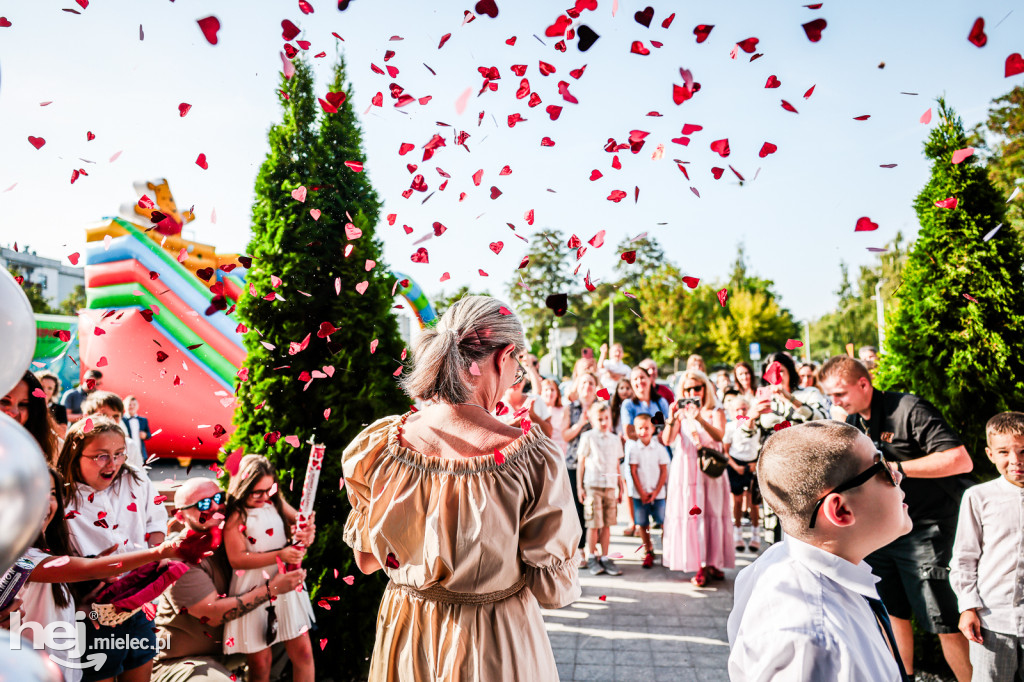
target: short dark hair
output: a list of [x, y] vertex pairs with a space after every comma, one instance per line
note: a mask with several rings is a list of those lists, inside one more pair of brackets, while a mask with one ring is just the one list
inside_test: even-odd
[[94, 369], [90, 369], [85, 372], [82, 379], [102, 379], [103, 375], [101, 371]]
[[838, 355], [830, 358], [824, 363], [818, 372], [818, 380], [823, 383], [829, 382], [837, 378], [844, 378], [849, 384], [861, 378], [865, 378], [871, 381], [871, 375], [864, 363], [857, 359], [846, 355]]
[[991, 437], [995, 435], [1005, 435], [1024, 436], [1024, 413], [1015, 411], [1007, 411], [996, 415], [989, 420], [986, 425], [986, 439], [989, 445], [991, 444]]
[[859, 430], [844, 423], [830, 420], [818, 420], [781, 429], [766, 440], [760, 454], [757, 469], [758, 482], [764, 499], [779, 518], [786, 532], [797, 537], [805, 534], [810, 515], [821, 496], [858, 473], [859, 463], [851, 454], [852, 445], [861, 434]]
[[791, 356], [783, 352], [776, 352], [768, 355], [765, 360], [762, 381], [766, 384], [770, 383], [764, 378], [764, 373], [766, 373], [769, 366], [774, 362], [779, 362], [788, 371], [789, 383], [788, 389], [791, 393], [799, 388], [799, 376], [794, 362]]
[[116, 412], [124, 415], [124, 404], [120, 397], [114, 393], [106, 391], [93, 391], [83, 402], [81, 407], [83, 414], [91, 414], [101, 407], [107, 407]]

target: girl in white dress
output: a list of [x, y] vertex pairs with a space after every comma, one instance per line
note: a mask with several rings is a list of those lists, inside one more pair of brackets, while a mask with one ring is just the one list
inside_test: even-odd
[[[233, 570], [229, 594], [236, 595], [247, 593], [279, 573], [278, 560], [286, 564], [299, 564], [305, 551], [290, 544], [287, 531], [296, 521], [296, 512], [281, 496], [273, 467], [262, 455], [247, 455], [240, 460], [238, 470], [230, 479], [223, 545]], [[313, 613], [308, 593], [303, 589], [279, 596], [243, 616], [224, 624], [224, 653], [243, 653], [247, 655], [250, 682], [268, 682], [272, 661], [270, 645], [283, 641], [293, 667], [292, 679], [296, 682], [314, 682], [314, 667], [309, 631]]]

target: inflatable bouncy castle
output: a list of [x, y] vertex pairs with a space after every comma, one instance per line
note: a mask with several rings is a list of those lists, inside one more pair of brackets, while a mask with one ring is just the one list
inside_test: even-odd
[[[246, 355], [238, 320], [233, 317], [235, 301], [246, 292], [245, 259], [235, 254], [218, 254], [213, 246], [182, 238], [181, 229], [193, 216], [178, 211], [166, 180], [135, 183], [136, 201], [122, 206], [117, 216], [106, 218], [88, 229], [85, 256], [86, 309], [80, 312], [77, 331], [79, 370], [98, 369], [103, 372], [103, 389], [122, 395], [135, 394], [154, 429], [146, 448], [150, 455], [208, 459], [215, 458], [232, 429], [236, 375]], [[418, 285], [404, 274], [392, 273], [399, 280], [395, 294], [402, 297], [421, 328], [437, 320], [431, 304]], [[224, 307], [210, 305], [213, 298], [222, 296]]]

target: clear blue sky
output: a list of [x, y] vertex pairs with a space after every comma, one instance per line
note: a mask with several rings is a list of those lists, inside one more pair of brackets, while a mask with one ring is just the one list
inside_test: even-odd
[[[29, 245], [43, 255], [63, 257], [84, 247], [84, 227], [133, 199], [132, 181], [166, 176], [182, 209], [194, 204], [198, 218], [185, 234], [231, 252], [247, 245], [254, 179], [267, 151], [266, 130], [280, 116], [275, 94], [280, 62], [282, 18], [302, 27], [316, 62], [322, 96], [336, 49], [344, 51], [360, 114], [380, 90], [386, 103], [362, 115], [368, 173], [398, 225], [380, 227], [388, 263], [414, 277], [429, 294], [466, 283], [501, 295], [527, 247], [506, 225], [530, 235], [522, 214], [534, 208], [537, 227], [550, 226], [585, 239], [607, 229], [606, 246], [587, 251], [581, 272], [600, 280], [611, 272], [618, 240], [648, 231], [687, 274], [710, 280], [724, 278], [742, 240], [754, 271], [775, 281], [784, 303], [802, 320], [832, 308], [841, 259], [854, 266], [871, 262], [866, 247], [882, 245], [899, 231], [912, 236], [918, 227], [910, 203], [928, 176], [920, 146], [929, 129], [918, 118], [943, 94], [970, 126], [984, 118], [990, 101], [1024, 79], [1002, 77], [1007, 54], [1024, 51], [1024, 11], [1012, 0], [932, 3], [827, 2], [816, 12], [797, 2], [653, 2], [654, 20], [648, 30], [632, 17], [649, 2], [606, 1], [580, 19], [602, 36], [587, 53], [579, 53], [573, 40], [563, 55], [543, 33], [565, 3], [498, 0], [499, 16], [462, 24], [468, 3], [353, 0], [344, 14], [331, 1], [311, 0], [316, 13], [303, 16], [296, 2], [230, 2], [95, 0], [78, 16], [61, 10], [80, 6], [69, 0], [59, 3], [2, 2], [0, 12], [13, 24], [0, 30], [0, 242]], [[452, 176], [447, 189], [421, 205], [424, 194], [401, 197], [413, 178], [405, 164], [418, 163], [432, 192], [439, 186], [438, 165]], [[602, 148], [609, 137], [622, 143], [634, 129], [650, 132], [640, 154], [620, 153], [621, 171]], [[508, 67], [528, 64], [526, 77], [544, 102], [533, 110], [514, 96], [520, 80]], [[437, 131], [449, 144], [424, 164], [418, 151], [399, 157], [402, 141], [421, 146]], [[677, 107], [670, 97], [684, 67], [703, 88], [694, 98]], [[448, 226], [448, 233], [424, 243], [431, 256], [429, 265], [412, 264], [409, 257], [435, 220]], [[387, 91], [391, 81], [430, 103], [394, 109]], [[208, 45], [195, 21], [212, 13], [221, 20], [218, 46]], [[761, 59], [729, 58], [735, 42], [757, 36]], [[481, 66], [500, 68], [499, 90], [479, 96]], [[976, 17], [985, 17], [989, 44], [980, 50], [966, 40]], [[820, 42], [810, 43], [800, 25], [821, 16], [829, 23]], [[709, 169], [725, 161], [752, 180], [741, 187], [729, 170], [716, 182]], [[670, 141], [686, 123], [703, 125], [686, 148]], [[390, 48], [396, 79], [371, 73]], [[856, 218], [866, 215], [881, 225], [876, 233], [853, 233]], [[712, 140], [728, 137], [733, 154], [724, 160], [708, 148]], [[706, 43], [697, 45], [692, 30], [697, 23], [715, 25]], [[557, 91], [557, 81], [566, 79], [579, 105], [563, 102]], [[453, 130], [469, 131], [468, 151], [453, 144]], [[632, 40], [642, 40], [650, 56], [629, 54]], [[565, 107], [554, 123], [543, 111], [551, 103]], [[757, 158], [765, 140], [779, 146], [775, 155]], [[456, 114], [456, 99], [472, 88], [464, 114]], [[613, 188], [628, 192], [619, 204], [605, 200]], [[539, 59], [558, 69], [546, 78], [538, 73]], [[527, 120], [510, 129], [505, 119], [517, 111]], [[90, 176], [69, 184], [73, 168], [85, 168]], [[671, 159], [688, 160], [689, 183]], [[26, 141], [29, 135], [47, 139], [38, 152]], [[588, 69], [579, 81], [567, 74], [585, 63]], [[770, 74], [783, 82], [778, 89], [763, 88]], [[194, 165], [199, 152], [207, 154], [209, 170]], [[487, 245], [500, 239], [506, 247], [496, 256]], [[780, 108], [783, 97], [800, 111], [795, 115]], [[180, 102], [193, 104], [185, 119], [177, 114]], [[650, 158], [659, 143], [665, 145], [665, 159]], [[660, 24], [674, 10], [677, 14], [669, 30]], [[478, 168], [485, 172], [479, 188], [471, 180]], [[539, 146], [544, 135], [555, 139], [555, 147]], [[437, 44], [445, 32], [453, 35], [440, 51]], [[489, 197], [492, 184], [503, 192], [496, 201]], [[591, 183], [593, 168], [605, 176]]]

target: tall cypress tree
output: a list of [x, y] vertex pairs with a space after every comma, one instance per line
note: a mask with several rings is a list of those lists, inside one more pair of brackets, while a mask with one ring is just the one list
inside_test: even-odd
[[[281, 81], [280, 98], [284, 118], [269, 131], [270, 150], [258, 176], [253, 211], [252, 266], [247, 276], [255, 295], [244, 295], [238, 305], [239, 317], [249, 329], [244, 338], [248, 353], [237, 392], [236, 430], [227, 449], [264, 454], [275, 464], [285, 495], [297, 506], [308, 457], [307, 440], [312, 436], [327, 447], [316, 504], [318, 538], [306, 555], [307, 583], [315, 603], [330, 596], [329, 609], [316, 607], [317, 626], [311, 634], [319, 672], [337, 680], [364, 679], [374, 636], [376, 614], [385, 583], [383, 575], [362, 576], [341, 536], [350, 509], [341, 482], [341, 451], [365, 425], [384, 415], [403, 411], [408, 405], [392, 374], [400, 364], [403, 347], [391, 309], [393, 279], [383, 261], [381, 242], [373, 236], [381, 203], [367, 178], [359, 169], [365, 161], [357, 119], [348, 101], [338, 104], [336, 113], [323, 112], [314, 95], [313, 74], [308, 64], [297, 59], [293, 77]], [[339, 58], [329, 90], [346, 94], [344, 61]], [[307, 189], [304, 202], [292, 195], [303, 186]], [[294, 447], [285, 438], [295, 435], [301, 445]], [[356, 580], [351, 587], [342, 580], [351, 574]]]
[[902, 272], [903, 282], [897, 293], [897, 307], [887, 315], [886, 353], [881, 357], [880, 378], [882, 385], [914, 393], [934, 403], [961, 435], [976, 463], [987, 465], [984, 450], [986, 420], [1002, 410], [1019, 409], [1024, 402], [1024, 306], [1024, 253], [1014, 231], [1005, 226], [986, 241], [985, 237], [1005, 219], [1004, 199], [988, 179], [985, 168], [972, 157], [954, 165], [953, 153], [968, 146], [962, 123], [951, 108], [939, 99], [939, 120], [924, 146], [925, 155], [932, 160], [931, 178], [914, 202], [921, 228]]

